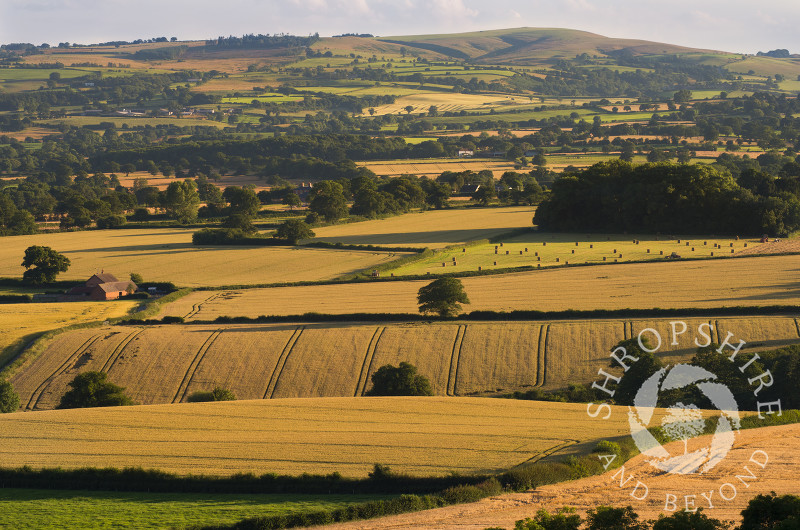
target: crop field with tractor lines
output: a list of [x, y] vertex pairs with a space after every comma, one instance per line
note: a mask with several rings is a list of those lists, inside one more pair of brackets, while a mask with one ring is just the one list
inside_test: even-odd
[[[623, 320], [617, 319], [538, 322], [401, 323], [180, 325], [135, 327], [119, 326], [74, 331], [57, 336], [39, 356], [16, 369], [11, 380], [20, 395], [24, 410], [53, 409], [70, 382], [79, 372], [106, 371], [110, 380], [126, 388], [129, 396], [140, 404], [184, 403], [191, 394], [221, 386], [232, 391], [240, 399], [362, 396], [371, 386], [370, 377], [381, 365], [411, 362], [429, 379], [435, 395], [463, 396], [538, 387], [548, 389], [561, 388], [570, 383], [587, 383], [609, 363], [608, 352], [621, 340], [637, 336], [642, 329], [657, 329], [665, 342], [660, 354], [667, 362], [690, 359], [694, 352], [692, 333], [682, 336], [675, 347], [668, 337], [670, 319]], [[711, 324], [713, 339], [720, 342], [730, 331], [738, 339], [770, 347], [800, 342], [800, 325], [794, 316], [703, 318], [683, 319], [693, 331], [702, 323]]]
[[477, 398], [407, 397], [373, 398], [343, 398], [292, 399], [81, 409], [7, 414], [0, 416], [0, 452], [5, 466], [60, 467], [140, 466], [184, 474], [230, 475], [237, 472], [290, 474], [338, 472], [345, 476], [365, 477], [376, 462], [388, 465], [393, 470], [419, 476], [493, 472], [531, 462], [564, 449], [590, 451], [596, 440], [622, 435], [629, 428], [625, 413], [617, 410], [613, 420], [577, 427], [586, 417], [586, 405]]

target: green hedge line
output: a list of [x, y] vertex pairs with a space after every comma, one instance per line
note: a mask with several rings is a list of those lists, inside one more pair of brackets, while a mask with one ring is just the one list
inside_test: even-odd
[[33, 296], [30, 294], [21, 294], [17, 295], [0, 295], [0, 304], [25, 303], [31, 302], [33, 300]]

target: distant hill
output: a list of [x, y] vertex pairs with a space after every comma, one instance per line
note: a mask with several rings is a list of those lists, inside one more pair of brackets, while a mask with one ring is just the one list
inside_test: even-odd
[[521, 63], [559, 57], [570, 58], [583, 53], [591, 55], [607, 55], [626, 51], [634, 55], [659, 54], [696, 54], [719, 53], [711, 51], [641, 40], [611, 38], [584, 31], [554, 28], [517, 28], [452, 34], [382, 37], [375, 39], [383, 42], [402, 45], [408, 48], [428, 51], [455, 58], [482, 62], [505, 63]]

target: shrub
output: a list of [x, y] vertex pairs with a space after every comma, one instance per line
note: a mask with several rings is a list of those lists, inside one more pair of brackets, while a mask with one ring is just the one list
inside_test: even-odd
[[57, 408], [61, 409], [76, 408], [132, 405], [133, 401], [124, 394], [124, 388], [116, 385], [107, 380], [107, 374], [103, 372], [91, 371], [77, 375], [68, 385], [72, 388], [63, 395]]
[[587, 530], [646, 530], [647, 524], [638, 521], [638, 516], [630, 505], [624, 508], [600, 506], [595, 509], [591, 509], [587, 511]]
[[211, 391], [202, 391], [191, 394], [187, 399], [188, 402], [201, 402], [224, 401], [232, 401], [236, 400], [235, 395], [229, 390], [220, 387], [216, 387]]
[[617, 455], [621, 455], [621, 449], [618, 443], [613, 442], [606, 440], [600, 440], [595, 447], [592, 452], [595, 453], [613, 453]]
[[793, 495], [786, 495], [778, 496], [773, 492], [769, 495], [759, 495], [750, 500], [747, 508], [742, 511], [742, 523], [739, 530], [753, 530], [765, 528], [800, 528], [800, 497]]
[[424, 376], [417, 374], [417, 368], [409, 363], [405, 362], [401, 362], [397, 368], [389, 364], [380, 367], [371, 377], [373, 387], [365, 394], [371, 396], [432, 396], [433, 392], [429, 380]]
[[671, 516], [667, 517], [662, 514], [652, 525], [652, 530], [684, 530], [688, 529], [697, 530], [720, 530], [728, 528], [728, 525], [716, 519], [710, 518], [704, 514], [702, 508], [698, 508], [696, 512], [679, 511]]
[[18, 411], [20, 404], [20, 400], [11, 383], [7, 381], [0, 381], [0, 413], [8, 413]]
[[127, 221], [125, 217], [121, 215], [113, 215], [97, 219], [96, 225], [100, 229], [107, 229], [120, 227], [124, 225]]
[[161, 323], [167, 324], [171, 324], [184, 323], [185, 321], [186, 320], [182, 317], [178, 316], [166, 316], [161, 318]]

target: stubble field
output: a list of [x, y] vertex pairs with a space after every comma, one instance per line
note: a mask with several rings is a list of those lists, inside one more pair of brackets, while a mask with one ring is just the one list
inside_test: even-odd
[[[798, 256], [788, 255], [709, 260], [599, 265], [580, 267], [562, 267], [518, 273], [466, 277], [461, 280], [472, 303], [464, 306], [464, 311], [485, 310], [503, 311], [520, 310], [562, 311], [567, 310], [678, 308], [700, 308], [738, 306], [800, 305], [800, 282], [797, 275]], [[164, 307], [162, 314], [185, 317], [196, 320], [212, 320], [219, 316], [297, 315], [309, 312], [336, 314], [369, 312], [382, 313], [417, 313], [416, 292], [428, 281], [416, 280], [238, 290], [195, 292]]]

